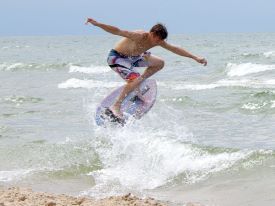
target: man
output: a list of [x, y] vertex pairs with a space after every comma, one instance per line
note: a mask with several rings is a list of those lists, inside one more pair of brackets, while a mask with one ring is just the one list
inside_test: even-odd
[[[114, 104], [108, 109], [108, 113], [119, 120], [123, 120], [123, 115], [120, 109], [122, 103], [124, 99], [130, 92], [134, 90], [139, 86], [142, 81], [148, 78], [160, 70], [164, 67], [164, 60], [146, 51], [156, 46], [160, 46], [178, 55], [191, 58], [205, 66], [207, 65], [206, 59], [199, 57], [195, 56], [182, 48], [170, 44], [165, 41], [168, 35], [167, 30], [165, 26], [161, 24], [157, 24], [153, 26], [149, 32], [144, 31], [140, 30], [134, 31], [130, 31], [122, 30], [116, 27], [98, 22], [91, 18], [87, 18], [86, 24], [91, 24], [100, 28], [112, 34], [117, 35], [124, 37], [120, 40], [110, 52], [107, 60], [110, 67], [115, 71], [127, 82], [120, 95]], [[134, 68], [137, 67], [148, 67], [141, 76]], [[142, 99], [142, 95], [138, 96]]]

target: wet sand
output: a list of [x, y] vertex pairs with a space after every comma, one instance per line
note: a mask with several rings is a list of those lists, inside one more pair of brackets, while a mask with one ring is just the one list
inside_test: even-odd
[[30, 189], [15, 187], [4, 189], [0, 189], [0, 206], [79, 206], [138, 206], [167, 206], [167, 205], [156, 200], [151, 198], [142, 199], [132, 195], [133, 194], [129, 194], [122, 196], [114, 196], [98, 200], [97, 199], [93, 199], [89, 197], [74, 197], [62, 194], [58, 195], [42, 192], [35, 192]]

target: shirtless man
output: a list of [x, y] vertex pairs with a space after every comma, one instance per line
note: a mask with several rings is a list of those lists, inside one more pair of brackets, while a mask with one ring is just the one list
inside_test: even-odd
[[[124, 99], [129, 93], [137, 88], [142, 81], [148, 78], [160, 70], [164, 67], [164, 60], [146, 51], [156, 46], [160, 46], [178, 55], [191, 58], [205, 66], [207, 65], [207, 60], [201, 57], [195, 56], [182, 48], [168, 43], [164, 40], [167, 38], [168, 34], [167, 30], [165, 26], [161, 24], [157, 24], [153, 26], [149, 32], [144, 31], [140, 30], [134, 31], [130, 31], [122, 30], [116, 27], [98, 22], [91, 18], [87, 18], [86, 24], [91, 24], [100, 28], [112, 34], [117, 35], [124, 37], [120, 40], [110, 52], [107, 61], [110, 67], [120, 75], [126, 82], [126, 84], [120, 95], [116, 101], [108, 110], [118, 119], [123, 119], [123, 115], [120, 109], [122, 103]], [[148, 67], [141, 76], [134, 68], [137, 67]]]

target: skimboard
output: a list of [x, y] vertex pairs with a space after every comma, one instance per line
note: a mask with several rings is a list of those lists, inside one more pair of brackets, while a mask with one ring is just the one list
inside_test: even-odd
[[140, 99], [136, 96], [136, 91], [131, 92], [123, 101], [121, 106], [121, 110], [123, 113], [123, 119], [118, 120], [110, 115], [108, 109], [116, 101], [122, 90], [124, 86], [119, 87], [112, 92], [106, 97], [105, 97], [96, 110], [95, 120], [98, 126], [103, 126], [111, 122], [117, 123], [123, 126], [131, 116], [136, 119], [140, 119], [144, 115], [151, 109], [155, 102], [157, 93], [157, 87], [156, 80], [152, 79], [148, 79], [143, 81], [139, 87], [141, 92], [142, 96], [146, 103], [145, 103]]

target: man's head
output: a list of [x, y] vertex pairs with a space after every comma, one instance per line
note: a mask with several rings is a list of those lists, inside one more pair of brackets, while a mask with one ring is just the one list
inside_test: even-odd
[[152, 33], [154, 37], [156, 37], [160, 39], [161, 40], [165, 40], [167, 38], [168, 34], [166, 27], [163, 24], [159, 23], [155, 25], [151, 28], [150, 33]]

